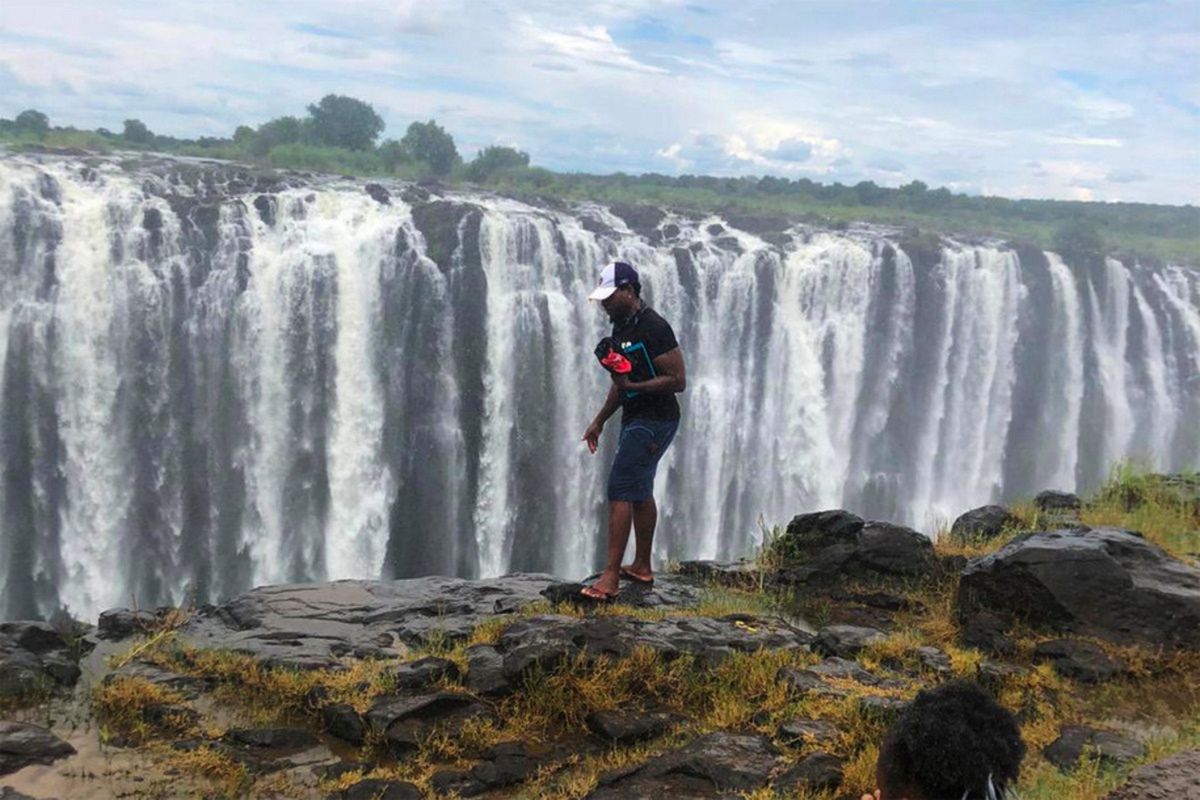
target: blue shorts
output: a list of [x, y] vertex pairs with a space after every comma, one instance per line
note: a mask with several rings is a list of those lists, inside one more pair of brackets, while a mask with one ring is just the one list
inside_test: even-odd
[[659, 420], [636, 418], [622, 423], [617, 452], [610, 471], [607, 491], [609, 501], [624, 501], [639, 502], [652, 499], [653, 486], [658, 463], [673, 439], [679, 424], [678, 420]]

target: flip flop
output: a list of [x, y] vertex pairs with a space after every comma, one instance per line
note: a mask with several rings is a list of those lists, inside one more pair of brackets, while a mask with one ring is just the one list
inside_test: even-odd
[[619, 594], [619, 591], [608, 593], [590, 586], [584, 586], [579, 593], [584, 597], [595, 602], [602, 603], [609, 603], [615, 601]]
[[645, 585], [654, 585], [654, 578], [652, 577], [648, 579], [642, 577], [622, 567], [620, 571], [621, 576], [627, 578], [633, 582]]

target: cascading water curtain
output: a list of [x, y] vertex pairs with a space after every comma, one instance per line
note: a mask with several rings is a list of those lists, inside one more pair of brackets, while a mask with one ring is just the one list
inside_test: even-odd
[[488, 197], [456, 195], [407, 203], [395, 191], [382, 201], [349, 182], [309, 180], [259, 186], [227, 169], [170, 164], [127, 170], [113, 160], [7, 156], [0, 169], [0, 618], [44, 616], [61, 607], [85, 617], [112, 605], [218, 600], [260, 583], [441, 573], [474, 576], [529, 569], [578, 576], [590, 571], [604, 542], [604, 483], [618, 421], [614, 419], [596, 456], [579, 441], [607, 388], [590, 350], [608, 327], [602, 310], [584, 299], [602, 265], [621, 257], [642, 271], [646, 299], [674, 325], [689, 367], [682, 428], [659, 473], [660, 558], [731, 557], [748, 553], [764, 523], [779, 524], [801, 511], [837, 507], [930, 530], [972, 506], [1054, 489], [1095, 488], [1117, 459], [1135, 458], [1163, 471], [1200, 466], [1200, 276], [1194, 268], [1100, 260], [1073, 264], [1055, 254], [946, 240], [940, 251], [907, 250], [884, 232], [796, 229], [782, 249], [718, 219], [667, 218], [647, 237], [604, 208], [584, 203], [571, 213]]

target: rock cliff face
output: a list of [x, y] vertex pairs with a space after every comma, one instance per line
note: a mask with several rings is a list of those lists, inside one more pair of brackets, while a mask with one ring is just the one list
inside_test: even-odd
[[672, 322], [690, 365], [682, 429], [661, 470], [661, 558], [728, 559], [749, 550], [759, 516], [782, 520], [799, 510], [837, 507], [931, 532], [934, 520], [1048, 486], [1079, 491], [1098, 484], [1114, 459], [1133, 455], [1169, 469], [1195, 466], [1200, 455], [1200, 279], [1194, 269], [1069, 258], [992, 240], [947, 240], [865, 225], [831, 231], [767, 216], [704, 217], [640, 206], [536, 205], [498, 197], [165, 159], [8, 156], [0, 165], [0, 618], [46, 618], [61, 606], [87, 618], [132, 596], [140, 606], [220, 601], [265, 584], [437, 574], [484, 578], [519, 570], [572, 574], [600, 550], [603, 459], [589, 456], [578, 440], [604, 393], [604, 376], [589, 354], [605, 328], [602, 314], [583, 300], [602, 264], [620, 257], [639, 266], [648, 300]]

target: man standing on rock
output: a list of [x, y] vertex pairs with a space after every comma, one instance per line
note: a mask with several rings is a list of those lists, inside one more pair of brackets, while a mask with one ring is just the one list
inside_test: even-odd
[[[619, 406], [623, 410], [617, 451], [608, 480], [609, 536], [607, 565], [597, 580], [582, 590], [584, 595], [595, 600], [612, 601], [618, 594], [620, 577], [647, 584], [652, 583], [651, 548], [658, 513], [652, 492], [658, 462], [674, 438], [680, 419], [680, 408], [675, 396], [686, 387], [684, 359], [670, 324], [641, 300], [639, 273], [626, 262], [616, 262], [603, 269], [599, 283], [588, 299], [600, 302], [613, 324], [612, 333], [597, 346], [596, 355], [612, 377], [606, 400], [582, 437], [591, 452], [595, 454], [603, 427]], [[621, 565], [632, 523], [636, 537], [635, 561], [628, 565]]]

